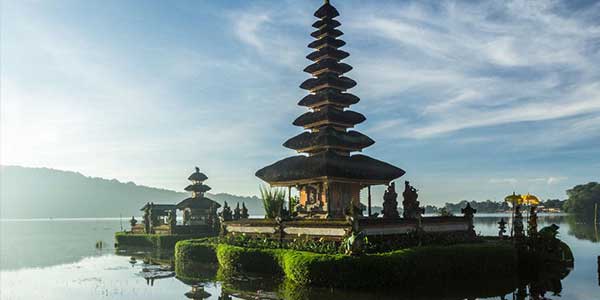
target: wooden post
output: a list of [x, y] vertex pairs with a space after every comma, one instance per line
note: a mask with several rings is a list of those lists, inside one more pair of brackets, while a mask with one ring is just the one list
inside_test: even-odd
[[372, 214], [371, 209], [371, 192], [370, 185], [366, 186], [368, 187], [368, 217], [370, 218]]

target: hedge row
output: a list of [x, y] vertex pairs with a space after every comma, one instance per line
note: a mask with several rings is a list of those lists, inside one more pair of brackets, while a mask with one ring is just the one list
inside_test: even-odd
[[174, 250], [175, 244], [179, 241], [203, 237], [198, 235], [188, 235], [176, 234], [172, 235], [156, 234], [136, 234], [121, 232], [115, 232], [115, 239], [117, 247], [125, 248], [128, 247], [137, 247], [152, 248], [168, 250]]
[[482, 243], [477, 244], [423, 247], [401, 250], [380, 254], [357, 256], [322, 254], [281, 249], [256, 249], [220, 244], [216, 247], [216, 254], [220, 267], [227, 272], [241, 272], [282, 273], [289, 279], [297, 283], [329, 287], [348, 287], [357, 288], [389, 286], [417, 288], [424, 285], [429, 286], [436, 282], [441, 283], [458, 279], [473, 280], [485, 277], [490, 279], [510, 276], [517, 272], [517, 252], [509, 243]]
[[215, 276], [217, 263], [216, 249], [217, 245], [216, 238], [204, 238], [200, 239], [184, 240], [176, 243], [174, 254], [175, 264], [175, 270], [177, 277], [185, 281], [187, 280], [192, 281], [205, 278], [211, 278]]

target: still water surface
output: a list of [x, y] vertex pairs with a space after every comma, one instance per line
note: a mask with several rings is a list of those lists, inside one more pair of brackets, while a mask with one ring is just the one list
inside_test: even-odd
[[[121, 229], [120, 219], [56, 219], [51, 220], [1, 220], [0, 225], [0, 299], [158, 299], [188, 299], [184, 294], [190, 290], [189, 285], [174, 277], [155, 280], [151, 283], [141, 276], [141, 270], [146, 266], [142, 263], [129, 264], [130, 253], [117, 253], [113, 246], [113, 233]], [[489, 293], [482, 293], [477, 290], [463, 287], [443, 293], [445, 296], [413, 295], [405, 296], [393, 291], [353, 291], [314, 289], [297, 294], [293, 289], [286, 288], [286, 283], [273, 283], [269, 280], [250, 276], [246, 276], [236, 281], [222, 283], [212, 279], [203, 283], [206, 291], [213, 295], [207, 299], [284, 299], [454, 299], [513, 299], [513, 293], [489, 298]], [[563, 216], [541, 216], [539, 228], [554, 223], [560, 226], [560, 238], [570, 246], [575, 258], [575, 266], [561, 282], [562, 288], [560, 295], [546, 294], [547, 299], [600, 300], [600, 286], [597, 267], [597, 257], [600, 253], [600, 246], [592, 226], [585, 226]], [[499, 216], [488, 215], [475, 218], [476, 231], [483, 235], [496, 235]], [[95, 245], [99, 241], [103, 241], [104, 247], [98, 250]]]

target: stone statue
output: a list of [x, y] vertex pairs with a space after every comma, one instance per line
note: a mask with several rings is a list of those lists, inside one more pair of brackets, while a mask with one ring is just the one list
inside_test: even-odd
[[414, 188], [414, 187], [410, 185], [409, 181], [405, 181], [405, 189], [403, 193], [403, 217], [407, 219], [416, 219], [420, 217], [424, 212], [424, 208], [419, 208], [419, 201], [417, 201], [418, 195], [418, 190]]
[[235, 209], [234, 210], [233, 219], [235, 220], [239, 220], [241, 217], [241, 210], [239, 204], [239, 202], [238, 202]]
[[150, 233], [151, 231], [150, 211], [150, 203], [147, 203], [144, 209], [143, 221], [144, 225], [144, 232], [146, 233]]
[[395, 190], [395, 184], [396, 183], [392, 182], [384, 193], [383, 198], [383, 211], [382, 209], [383, 218], [400, 218], [399, 213], [397, 209], [398, 204], [397, 201], [397, 197], [398, 195]]
[[247, 207], [246, 208], [244, 201], [242, 204], [241, 214], [241, 218], [244, 219], [248, 219], [249, 217], [249, 213]]
[[536, 206], [531, 206], [530, 211], [530, 213], [528, 221], [528, 235], [531, 237], [533, 237], [538, 234], [537, 229], [537, 211]]
[[130, 224], [133, 231], [133, 227], [135, 227], [135, 225], [136, 225], [138, 221], [136, 220], [134, 216], [133, 215], [131, 219], [130, 220]]
[[223, 207], [222, 212], [221, 210], [220, 216], [222, 217], [223, 221], [230, 221], [233, 219], [232, 212], [226, 201], [225, 200]]
[[507, 224], [503, 217], [500, 221], [501, 222], [498, 222], [499, 227], [499, 231], [498, 235], [500, 238], [504, 238], [504, 234], [506, 233], [506, 224]]
[[517, 205], [515, 209], [515, 216], [513, 221], [513, 225], [514, 235], [515, 237], [519, 238], [524, 236], [524, 229], [523, 218], [522, 214], [520, 210], [521, 206]]
[[172, 229], [176, 226], [176, 211], [174, 210], [170, 210], [168, 214], [167, 219], [168, 224], [170, 225]]
[[470, 203], [467, 202], [467, 206], [465, 208], [461, 209], [461, 213], [465, 214], [464, 215], [464, 218], [467, 219], [469, 228], [469, 232], [473, 235], [475, 234], [473, 221], [474, 215], [477, 211], [477, 210], [471, 207]]
[[183, 212], [183, 224], [186, 225], [190, 225], [191, 219], [191, 214], [189, 209], [185, 209]]

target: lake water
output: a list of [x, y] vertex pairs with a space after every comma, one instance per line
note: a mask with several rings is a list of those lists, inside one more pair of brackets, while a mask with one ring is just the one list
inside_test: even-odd
[[[121, 229], [120, 219], [55, 219], [51, 220], [1, 220], [0, 225], [0, 299], [158, 299], [188, 299], [184, 294], [191, 289], [189, 285], [174, 277], [148, 281], [140, 275], [143, 267], [148, 267], [141, 262], [129, 264], [131, 253], [117, 253], [113, 246], [113, 233]], [[209, 299], [441, 299], [523, 299], [509, 292], [505, 295], [496, 295], [490, 298], [489, 293], [473, 288], [460, 288], [445, 292], [443, 297], [422, 294], [406, 296], [400, 291], [357, 291], [322, 289], [311, 289], [295, 290], [287, 283], [249, 276], [245, 276], [225, 283], [212, 280], [203, 283], [206, 291], [212, 295]], [[560, 295], [546, 294], [547, 299], [600, 299], [600, 285], [596, 259], [600, 254], [600, 245], [593, 227], [577, 223], [565, 216], [540, 216], [540, 228], [553, 223], [560, 225], [560, 238], [570, 246], [575, 258], [575, 266], [561, 282], [562, 288]], [[475, 218], [476, 231], [483, 235], [497, 235], [497, 223], [500, 216], [488, 215]], [[101, 249], [95, 248], [98, 241], [104, 242]]]

